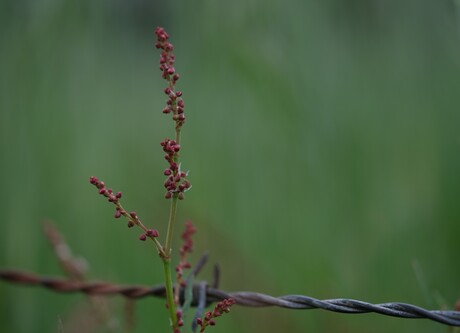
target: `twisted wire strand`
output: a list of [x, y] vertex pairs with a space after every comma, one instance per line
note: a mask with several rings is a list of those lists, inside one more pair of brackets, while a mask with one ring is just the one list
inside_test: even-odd
[[[193, 305], [216, 302], [228, 298], [233, 298], [238, 306], [261, 307], [274, 306], [291, 309], [321, 309], [329, 311], [350, 314], [374, 313], [401, 318], [423, 318], [452, 326], [460, 326], [460, 311], [436, 310], [427, 310], [414, 305], [395, 302], [376, 304], [350, 299], [333, 299], [321, 300], [301, 295], [289, 295], [278, 297], [252, 292], [225, 292], [216, 288], [207, 287], [204, 295], [203, 290], [203, 282], [199, 282], [194, 289], [194, 296]], [[91, 295], [121, 295], [129, 298], [136, 299], [148, 296], [165, 297], [165, 287], [161, 285], [150, 287], [135, 285], [117, 285], [105, 282], [90, 282], [86, 283], [58, 278], [41, 277], [35, 274], [8, 270], [0, 270], [0, 279], [14, 283], [33, 286], [41, 286], [57, 292], [79, 292]]]

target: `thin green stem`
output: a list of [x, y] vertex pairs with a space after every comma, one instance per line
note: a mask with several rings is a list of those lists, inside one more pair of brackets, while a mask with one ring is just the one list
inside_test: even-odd
[[170, 215], [169, 217], [167, 233], [165, 246], [163, 250], [164, 255], [162, 258], [164, 268], [165, 282], [167, 303], [172, 327], [174, 332], [178, 327], [176, 313], [176, 309], [175, 298], [172, 279], [170, 263], [171, 259], [171, 247], [173, 231], [176, 216], [177, 200], [177, 194], [174, 194], [171, 201]]
[[166, 292], [166, 296], [169, 313], [171, 324], [173, 331], [175, 331], [178, 327], [176, 312], [176, 308], [174, 299], [174, 295], [172, 281], [170, 262], [170, 258], [162, 258], [164, 269], [165, 280]]
[[170, 259], [171, 252], [171, 248], [173, 232], [176, 216], [177, 204], [178, 196], [177, 194], [173, 194], [173, 196], [171, 200], [170, 213], [167, 232], [166, 241], [164, 249], [164, 252], [166, 256], [166, 259]]

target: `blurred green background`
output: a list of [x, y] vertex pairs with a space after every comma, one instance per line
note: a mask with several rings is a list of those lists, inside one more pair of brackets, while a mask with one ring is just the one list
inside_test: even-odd
[[[289, 1], [143, 1], [47, 1], [0, 1], [0, 209], [2, 213], [0, 236], [0, 267], [21, 269], [47, 275], [63, 275], [41, 230], [42, 220], [52, 219], [75, 252], [89, 261], [89, 278], [127, 284], [161, 284], [162, 267], [151, 245], [137, 241], [139, 232], [112, 218], [113, 210], [87, 181], [93, 174], [124, 194], [124, 205], [164, 234], [169, 202], [163, 199], [164, 162], [159, 142], [173, 133], [172, 122], [161, 113], [165, 100], [153, 35], [154, 28], [162, 24], [172, 36], [188, 120], [183, 130], [183, 167], [189, 170], [193, 188], [179, 207], [179, 222], [192, 219], [197, 227], [195, 258], [208, 249], [211, 262], [222, 265], [222, 290], [254, 290], [274, 295], [303, 294], [319, 298], [353, 298], [373, 302], [403, 301], [434, 309], [451, 308], [460, 295], [460, 203], [460, 2], [449, 0]], [[352, 316], [318, 311], [292, 311], [274, 308], [254, 309], [235, 307], [231, 314], [220, 319], [214, 332], [449, 332], [447, 327], [424, 320], [407, 320], [371, 315]], [[59, 332], [70, 332], [72, 313], [86, 299], [81, 295], [64, 295], [0, 282], [0, 331], [5, 332]], [[168, 332], [167, 314], [162, 300], [151, 298], [136, 302], [135, 332]], [[123, 298], [110, 298], [114, 331], [123, 332]], [[208, 279], [212, 272], [210, 264], [201, 277]], [[114, 332], [101, 327], [97, 332]]]

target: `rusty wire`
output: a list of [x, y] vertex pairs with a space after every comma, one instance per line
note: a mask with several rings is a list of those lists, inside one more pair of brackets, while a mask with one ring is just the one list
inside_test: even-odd
[[[329, 311], [350, 314], [374, 313], [401, 318], [423, 318], [452, 326], [460, 326], [460, 311], [434, 310], [428, 310], [409, 304], [395, 302], [378, 304], [373, 304], [361, 301], [349, 299], [335, 299], [321, 300], [301, 295], [290, 295], [278, 297], [252, 292], [225, 292], [214, 287], [210, 287], [205, 283], [199, 282], [194, 284], [194, 298], [192, 302], [195, 306], [203, 302], [208, 305], [226, 298], [235, 298], [237, 306], [260, 307], [274, 306], [291, 309], [321, 309]], [[13, 283], [32, 286], [41, 286], [54, 291], [66, 293], [80, 292], [90, 295], [121, 295], [133, 299], [140, 299], [148, 296], [165, 297], [165, 287], [161, 285], [150, 287], [135, 285], [120, 285], [104, 282], [84, 282], [72, 281], [60, 278], [43, 277], [35, 274], [11, 270], [0, 270], [0, 278]]]

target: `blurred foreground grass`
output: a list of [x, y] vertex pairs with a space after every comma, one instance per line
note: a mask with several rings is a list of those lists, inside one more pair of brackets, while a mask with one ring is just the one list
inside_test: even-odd
[[[13, 267], [50, 275], [62, 274], [39, 228], [42, 219], [53, 219], [75, 252], [89, 261], [91, 278], [122, 283], [156, 284], [162, 281], [161, 266], [153, 248], [137, 241], [138, 233], [113, 220], [112, 209], [88, 183], [89, 176], [96, 175], [124, 194], [127, 209], [135, 209], [146, 222], [164, 232], [168, 210], [162, 191], [164, 162], [158, 142], [172, 133], [172, 123], [160, 113], [164, 103], [163, 84], [157, 67], [158, 53], [153, 47], [153, 27], [163, 24], [172, 36], [189, 119], [183, 130], [183, 167], [190, 169], [193, 188], [179, 208], [179, 220], [192, 219], [199, 229], [196, 239], [196, 256], [209, 249], [212, 261], [221, 263], [223, 290], [252, 290], [274, 294], [304, 294], [319, 298], [349, 297], [374, 302], [401, 301], [439, 309], [438, 296], [450, 307], [459, 296], [460, 176], [460, 54], [458, 9], [452, 1], [294, 1], [288, 5], [281, 1], [261, 1], [152, 3], [145, 1], [68, 2], [52, 0], [45, 2], [1, 2], [0, 7], [0, 136], [0, 207], [2, 214], [0, 237], [0, 267]], [[369, 315], [349, 316], [320, 312], [236, 308], [219, 322], [215, 332], [276, 332], [283, 331], [348, 332], [446, 332], [448, 328], [426, 321], [413, 321]], [[85, 298], [0, 283], [0, 331], [5, 332], [56, 332], [60, 319], [66, 332], [66, 317]], [[162, 300], [150, 299], [137, 302], [136, 332], [167, 331], [167, 317]], [[122, 321], [122, 299], [113, 297], [113, 316]], [[412, 267], [419, 264], [424, 284], [419, 283]]]

